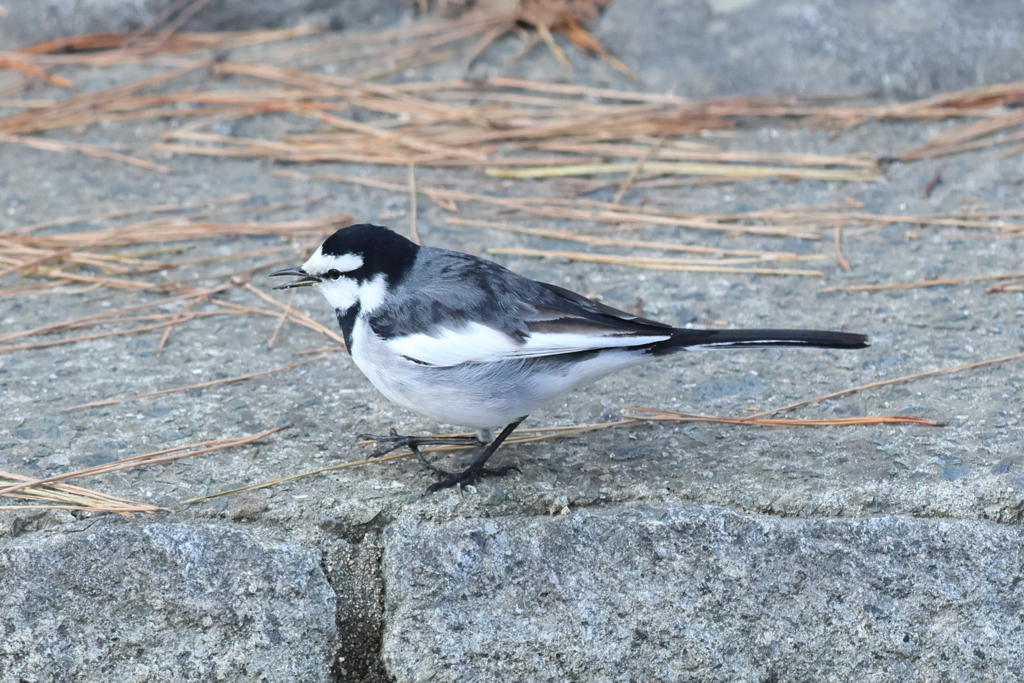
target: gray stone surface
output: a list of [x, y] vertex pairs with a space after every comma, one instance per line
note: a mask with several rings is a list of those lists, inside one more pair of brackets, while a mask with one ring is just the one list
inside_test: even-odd
[[61, 529], [25, 535], [0, 545], [0, 682], [63, 683], [71, 681], [208, 681], [333, 681], [330, 670], [337, 642], [334, 594], [321, 568], [318, 550], [269, 541], [245, 531], [206, 524], [156, 523], [146, 520], [121, 521], [110, 518], [69, 525]]
[[[392, 672], [400, 678], [454, 675], [440, 666], [465, 651], [456, 667], [537, 666], [538, 677], [576, 677], [552, 646], [566, 633], [581, 639], [564, 650], [585, 674], [610, 661], [624, 679], [652, 679], [681, 642], [694, 669], [669, 669], [666, 680], [762, 680], [848, 680], [991, 680], [1022, 670], [1019, 607], [1020, 527], [1024, 517], [1020, 365], [1008, 364], [876, 390], [802, 409], [803, 417], [909, 413], [947, 420], [948, 427], [888, 426], [795, 430], [703, 425], [650, 425], [501, 450], [497, 464], [517, 463], [523, 473], [424, 498], [428, 477], [409, 460], [356, 468], [184, 507], [183, 499], [361, 458], [368, 451], [351, 438], [361, 432], [423, 433], [446, 428], [400, 410], [378, 395], [344, 355], [244, 383], [73, 412], [61, 411], [79, 403], [278, 368], [326, 341], [307, 329], [287, 324], [269, 349], [275, 317], [210, 317], [177, 327], [159, 357], [160, 332], [0, 354], [0, 470], [42, 476], [195, 441], [252, 433], [288, 421], [296, 427], [252, 446], [86, 480], [87, 487], [172, 508], [184, 527], [116, 520], [87, 528], [68, 513], [0, 512], [0, 555], [16, 558], [0, 578], [4, 608], [49, 585], [71, 605], [144, 605], [112, 625], [88, 622], [89, 612], [38, 612], [40, 637], [0, 643], [22, 661], [46, 661], [51, 642], [65, 643], [66, 666], [99, 672], [95, 651], [148, 665], [160, 648], [129, 653], [133, 641], [77, 641], [46, 630], [65, 617], [86, 628], [135, 628], [145, 614], [164, 619], [161, 648], [222, 650], [253, 672], [265, 651], [238, 644], [229, 618], [267, 596], [207, 597], [198, 613], [173, 611], [187, 584], [146, 529], [185, 528], [232, 562], [186, 569], [230, 588], [252, 575], [265, 587], [296, 577], [319, 556], [334, 596], [325, 607], [272, 595], [257, 631], [281, 615], [315, 625], [318, 640], [289, 648], [280, 663], [314, 652], [313, 675], [344, 681], [387, 680], [380, 659], [382, 629]], [[627, 307], [640, 295], [650, 316], [677, 323], [833, 327], [868, 332], [874, 345], [864, 352], [773, 350], [762, 353], [694, 354], [612, 376], [534, 414], [530, 426], [615, 420], [629, 404], [735, 416], [894, 376], [1024, 351], [1024, 294], [986, 294], [984, 283], [882, 294], [822, 293], [823, 286], [1020, 271], [1024, 240], [989, 240], [967, 231], [900, 223], [844, 240], [850, 274], [827, 264], [820, 279], [639, 271], [622, 267], [495, 256], [519, 272]], [[1016, 5], [995, 3], [866, 3], [874, 29], [843, 3], [752, 3], [678, 4], [688, 25], [664, 15], [652, 27], [648, 5], [620, 0], [597, 25], [597, 34], [641, 75], [635, 86], [607, 65], [566, 47], [578, 83], [722, 94], [791, 88], [809, 92], [876, 89], [901, 97], [947, 87], [1021, 78]], [[339, 213], [406, 228], [408, 194], [277, 177], [267, 161], [186, 157], [160, 159], [172, 172], [161, 175], [108, 160], [0, 145], [0, 230], [10, 230], [63, 216], [213, 199], [246, 190], [254, 196], [227, 221], [300, 219]], [[869, 212], [901, 214], [1020, 209], [1024, 159], [994, 149], [887, 167], [884, 184], [755, 181], [685, 187], [667, 196], [665, 208], [684, 212], [733, 212], [859, 200]], [[953, 124], [872, 122], [837, 135], [760, 120], [712, 140], [727, 150], [893, 155]], [[25, 291], [0, 297], [0, 327], [24, 329], [156, 299], [149, 293], [95, 290], [74, 295]], [[418, 226], [425, 243], [484, 254], [487, 247], [579, 248], [529, 237], [447, 225], [446, 211], [422, 198]], [[146, 156], [146, 146], [186, 119], [124, 122], [47, 134]], [[511, 65], [521, 42], [508, 37], [486, 50], [471, 72], [565, 79], [566, 73], [542, 45]], [[490, 183], [474, 173], [417, 168], [417, 181], [514, 194], [568, 196], [577, 189], [561, 183]], [[652, 230], [646, 236], [715, 246], [833, 253], [831, 244]], [[112, 68], [53, 67], [82, 93], [139, 78], [165, 67], [123, 64]], [[216, 123], [216, 132], [273, 139], [319, 125], [287, 114]], [[287, 244], [270, 237], [189, 242], [184, 257], [199, 258]], [[170, 276], [202, 286], [263, 262], [254, 258], [177, 268]], [[162, 90], [242, 90], [252, 82], [195, 72]], [[68, 567], [101, 572], [112, 557], [124, 571], [105, 583], [63, 582]], [[311, 170], [406, 180], [406, 170], [325, 164]], [[331, 327], [334, 316], [316, 293], [298, 292], [295, 307]], [[463, 67], [456, 61], [397, 73], [396, 78], [455, 78]], [[492, 553], [502, 544], [529, 552], [530, 577]], [[467, 577], [505, 568], [507, 579], [458, 592]], [[904, 30], [916, 7], [940, 22], [915, 35]], [[240, 61], [272, 61], [273, 45], [227, 55]], [[36, 83], [19, 96], [54, 100], [69, 93]], [[51, 573], [27, 574], [28, 558], [50, 561]], [[224, 300], [259, 305], [251, 294], [232, 288]], [[580, 523], [541, 515], [584, 508]], [[260, 272], [299, 263], [296, 248]], [[517, 631], [524, 614], [536, 620], [533, 641]], [[71, 231], [126, 224], [127, 220], [71, 224]], [[281, 202], [300, 206], [257, 215], [246, 211]], [[920, 192], [939, 168], [943, 179], [928, 199]], [[0, 0], [11, 16], [36, 3]], [[7, 274], [0, 289], [37, 281]], [[289, 567], [263, 562], [282, 553], [297, 560]], [[470, 203], [459, 203], [459, 217], [481, 217]], [[646, 609], [651, 623], [634, 622], [633, 604]], [[562, 587], [527, 590], [553, 575]], [[456, 550], [479, 566], [449, 563]], [[479, 631], [448, 629], [453, 624], [485, 624]], [[632, 190], [623, 201], [641, 203], [646, 195]], [[658, 599], [690, 607], [671, 612]], [[615, 188], [588, 195], [609, 200]]]
[[[0, 14], [0, 50], [16, 49], [41, 41], [81, 34], [126, 32], [136, 30], [152, 23], [173, 0], [5, 0], [2, 4], [7, 13]], [[365, 27], [391, 22], [403, 7], [397, 0], [212, 0], [183, 25], [183, 30], [200, 31], [227, 31], [290, 26], [302, 23], [336, 29], [358, 24]]]
[[146, 25], [158, 15], [162, 7], [169, 4], [163, 0], [8, 0], [2, 4], [7, 11], [0, 19], [0, 47], [5, 50], [17, 49], [40, 41], [82, 34], [128, 32]]
[[1024, 78], [1024, 6], [1017, 0], [860, 0], [851, 3], [840, 0], [621, 0], [613, 4], [602, 18], [596, 36], [638, 74], [642, 87], [696, 96], [790, 92], [827, 95], [878, 90], [901, 97], [921, 97], [938, 91]]
[[552, 518], [473, 519], [439, 523], [408, 517], [388, 529], [383, 571], [388, 585], [384, 656], [397, 681], [784, 681], [973, 681], [1018, 682], [1024, 667], [1024, 529], [994, 524], [884, 516], [853, 520], [803, 520], [739, 514], [712, 506], [630, 507], [626, 509], [584, 510]]

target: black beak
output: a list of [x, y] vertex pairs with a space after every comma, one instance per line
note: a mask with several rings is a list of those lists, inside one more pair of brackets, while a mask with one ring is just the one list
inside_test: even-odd
[[273, 272], [268, 277], [287, 276], [296, 276], [302, 278], [279, 286], [274, 287], [275, 290], [280, 290], [298, 287], [309, 286], [321, 281], [317, 278], [311, 276], [300, 267], [296, 267]]

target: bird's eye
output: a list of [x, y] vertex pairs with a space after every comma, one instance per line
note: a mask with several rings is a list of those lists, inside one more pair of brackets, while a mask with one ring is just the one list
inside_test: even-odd
[[335, 269], [331, 269], [325, 273], [324, 277], [330, 280], [336, 280], [342, 276], [341, 272]]

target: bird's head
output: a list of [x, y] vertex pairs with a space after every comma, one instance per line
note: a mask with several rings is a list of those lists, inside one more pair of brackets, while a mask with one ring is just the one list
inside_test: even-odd
[[361, 224], [339, 230], [326, 240], [307, 260], [301, 267], [291, 268], [271, 273], [271, 277], [288, 275], [298, 277], [293, 281], [274, 288], [281, 289], [310, 286], [318, 290], [336, 310], [346, 311], [358, 303], [366, 311], [380, 304], [390, 286], [396, 285], [410, 269], [420, 247], [385, 227]]

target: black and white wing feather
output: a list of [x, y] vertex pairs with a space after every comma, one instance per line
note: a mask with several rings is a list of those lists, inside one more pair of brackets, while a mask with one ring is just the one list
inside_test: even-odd
[[593, 301], [559, 287], [529, 280], [493, 263], [453, 252], [422, 249], [417, 264], [433, 277], [407, 279], [421, 284], [417, 290], [401, 285], [392, 303], [375, 312], [369, 321], [373, 331], [384, 340], [389, 350], [421, 364], [446, 367], [469, 363], [485, 363], [524, 358], [569, 354], [606, 348], [645, 347], [672, 339], [673, 330], [670, 326], [647, 320]]

